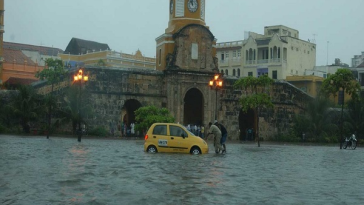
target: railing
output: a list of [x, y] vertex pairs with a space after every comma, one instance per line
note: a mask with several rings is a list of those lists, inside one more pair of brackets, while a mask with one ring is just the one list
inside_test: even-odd
[[273, 63], [280, 63], [281, 61], [281, 59], [279, 58], [274, 58], [270, 59], [270, 62]]
[[268, 63], [268, 59], [260, 59], [262, 60], [258, 60], [258, 64], [267, 64]]
[[255, 61], [256, 60], [248, 60], [247, 59], [246, 64], [256, 64]]
[[233, 42], [229, 42], [217, 43], [216, 46], [219, 47], [227, 47], [242, 46], [244, 42], [245, 41], [231, 41]]

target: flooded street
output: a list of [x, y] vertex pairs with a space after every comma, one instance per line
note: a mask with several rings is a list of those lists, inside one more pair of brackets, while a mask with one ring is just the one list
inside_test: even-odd
[[341, 150], [337, 147], [268, 145], [263, 143], [259, 149], [255, 144], [227, 144], [228, 153], [224, 156], [213, 153], [212, 145], [209, 141], [210, 154], [196, 156], [185, 154], [150, 154], [143, 152], [143, 140], [116, 140], [84, 139], [79, 144], [75, 138], [52, 138], [48, 140], [43, 137], [24, 137], [0, 135], [0, 204], [115, 204], [304, 204], [361, 204], [364, 200], [364, 152], [360, 147], [355, 150]]

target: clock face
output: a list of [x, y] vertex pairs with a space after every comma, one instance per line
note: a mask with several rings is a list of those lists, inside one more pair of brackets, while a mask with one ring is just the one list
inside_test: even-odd
[[172, 14], [173, 13], [174, 3], [173, 4], [174, 0], [171, 0], [170, 3], [170, 14]]
[[196, 12], [198, 8], [198, 4], [197, 0], [189, 0], [187, 4], [188, 8], [190, 12]]

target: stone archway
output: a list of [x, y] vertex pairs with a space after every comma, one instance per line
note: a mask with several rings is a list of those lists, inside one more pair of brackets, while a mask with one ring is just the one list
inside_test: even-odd
[[186, 94], [184, 98], [184, 119], [183, 121], [184, 125], [190, 124], [197, 125], [203, 125], [204, 109], [204, 100], [203, 95], [200, 90], [196, 88], [191, 88]]
[[239, 126], [240, 134], [239, 139], [242, 141], [250, 141], [254, 139], [255, 138], [249, 138], [248, 133], [248, 129], [253, 129], [253, 136], [255, 136], [256, 128], [256, 117], [255, 113], [253, 109], [249, 109], [247, 113], [240, 111], [239, 116]]
[[123, 108], [121, 115], [121, 118], [125, 125], [130, 126], [131, 123], [135, 123], [135, 114], [134, 112], [141, 107], [141, 103], [138, 101], [134, 99], [130, 99], [132, 100], [127, 100], [124, 105]]

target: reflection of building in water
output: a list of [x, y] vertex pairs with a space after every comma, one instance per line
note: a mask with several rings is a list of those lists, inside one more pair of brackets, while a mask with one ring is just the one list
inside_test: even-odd
[[135, 54], [129, 54], [110, 50], [109, 46], [106, 44], [76, 38], [72, 38], [67, 47], [64, 53], [59, 55], [64, 62], [66, 66], [73, 67], [81, 66], [85, 65], [102, 66], [120, 68], [144, 68], [155, 69], [155, 58], [152, 58], [143, 56], [140, 50], [137, 50]]

